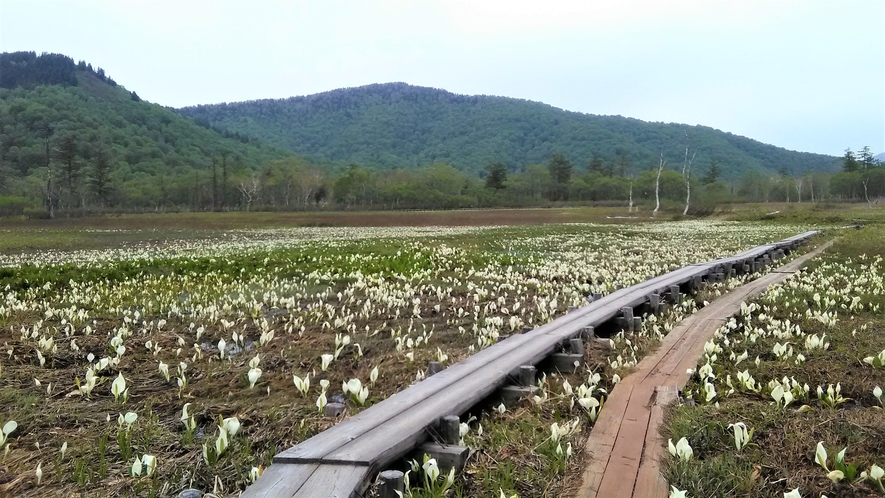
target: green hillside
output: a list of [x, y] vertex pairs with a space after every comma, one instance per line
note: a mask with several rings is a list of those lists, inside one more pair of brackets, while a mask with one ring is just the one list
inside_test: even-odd
[[443, 90], [392, 83], [336, 90], [315, 95], [277, 100], [264, 100], [183, 108], [178, 111], [199, 121], [262, 139], [305, 156], [385, 168], [414, 168], [442, 161], [475, 175], [494, 162], [502, 162], [512, 171], [522, 171], [527, 165], [544, 163], [557, 151], [583, 170], [596, 156], [618, 173], [643, 171], [657, 164], [662, 151], [669, 164], [682, 166], [687, 139], [690, 149], [698, 151], [695, 161], [701, 171], [708, 168], [711, 160], [719, 162], [724, 178], [737, 178], [752, 170], [798, 175], [813, 171], [837, 171], [839, 163], [836, 157], [791, 151], [707, 127], [647, 122], [618, 116], [599, 116], [566, 111], [541, 103], [502, 97], [457, 95]]
[[[165, 206], [222, 207], [237, 203], [236, 178], [270, 160], [292, 155], [288, 151], [229, 133], [204, 127], [170, 109], [144, 101], [115, 82], [104, 71], [62, 55], [19, 52], [0, 54], [0, 212], [26, 208], [47, 209], [50, 202], [55, 210], [121, 207], [128, 209], [161, 208]], [[214, 162], [216, 179], [212, 180]]]

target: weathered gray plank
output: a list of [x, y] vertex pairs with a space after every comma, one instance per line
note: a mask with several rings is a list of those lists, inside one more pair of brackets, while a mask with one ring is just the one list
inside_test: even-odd
[[369, 479], [369, 468], [364, 466], [348, 465], [320, 465], [310, 478], [292, 498], [350, 498], [357, 495], [356, 491], [361, 490], [363, 483]]
[[246, 489], [241, 497], [256, 498], [292, 498], [317, 469], [319, 465], [302, 465], [272, 464], [265, 470], [257, 481]]

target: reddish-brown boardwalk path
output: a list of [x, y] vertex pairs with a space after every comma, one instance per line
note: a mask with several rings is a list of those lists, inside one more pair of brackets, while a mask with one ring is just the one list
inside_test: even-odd
[[705, 343], [711, 339], [715, 331], [740, 310], [741, 303], [765, 290], [768, 286], [783, 281], [801, 269], [805, 262], [818, 255], [833, 241], [757, 279], [731, 291], [683, 321], [664, 338], [656, 351], [640, 361], [635, 370], [628, 375], [612, 390], [584, 447], [588, 462], [583, 475], [582, 484], [575, 496], [581, 498], [663, 498], [669, 495], [668, 485], [661, 473], [661, 460], [666, 453], [659, 431], [666, 405], [676, 400], [678, 391], [682, 389], [690, 377], [686, 370], [696, 368]]

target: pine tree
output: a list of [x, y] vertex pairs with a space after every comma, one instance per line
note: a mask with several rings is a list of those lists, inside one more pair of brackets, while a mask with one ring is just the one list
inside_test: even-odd
[[107, 205], [111, 191], [110, 184], [111, 160], [109, 152], [104, 144], [99, 144], [95, 152], [93, 162], [93, 174], [90, 181], [90, 185], [92, 192], [95, 196], [99, 206], [104, 207]]
[[486, 169], [487, 173], [485, 186], [488, 188], [493, 188], [497, 190], [506, 188], [505, 183], [507, 179], [507, 170], [506, 166], [499, 162], [496, 162], [489, 165]]
[[710, 167], [707, 172], [702, 179], [702, 183], [706, 185], [714, 183], [718, 180], [721, 173], [718, 161], [711, 159], [710, 163]]
[[848, 172], [856, 172], [859, 168], [858, 162], [853, 152], [850, 148], [847, 148], [843, 157], [843, 171]]

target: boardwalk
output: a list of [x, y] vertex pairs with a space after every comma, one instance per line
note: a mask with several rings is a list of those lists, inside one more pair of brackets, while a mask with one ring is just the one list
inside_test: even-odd
[[[634, 310], [657, 309], [662, 299], [678, 302], [684, 292], [696, 290], [705, 281], [720, 281], [730, 274], [756, 272], [818, 232], [811, 231], [771, 244], [755, 247], [735, 256], [690, 265], [592, 300], [589, 304], [525, 333], [511, 336], [382, 401], [303, 442], [276, 455], [271, 466], [242, 496], [246, 498], [318, 498], [322, 497], [339, 498], [361, 496], [373, 477], [426, 441], [435, 439], [444, 419], [458, 416], [505, 385], [513, 383], [524, 386], [534, 385], [534, 366], [558, 350], [568, 347], [571, 353], [563, 355], [571, 368], [571, 354], [582, 360], [583, 347], [579, 338], [592, 336], [593, 328], [619, 319], [623, 327], [631, 328], [637, 324]], [[644, 434], [648, 421], [637, 407], [633, 416], [636, 428]], [[522, 373], [530, 370], [532, 378], [524, 380]], [[619, 416], [627, 410], [628, 395]], [[639, 444], [635, 454], [640, 455], [644, 444]]]
[[588, 463], [584, 473], [582, 485], [575, 496], [581, 498], [619, 498], [640, 497], [645, 498], [666, 497], [669, 493], [667, 483], [660, 472], [660, 462], [666, 453], [659, 432], [665, 406], [676, 400], [677, 394], [689, 380], [688, 369], [694, 369], [703, 353], [704, 344], [711, 339], [715, 331], [731, 317], [739, 312], [741, 303], [763, 292], [768, 286], [783, 281], [799, 270], [805, 262], [818, 255], [832, 243], [823, 246], [751, 282], [729, 292], [682, 322], [667, 335], [655, 352], [640, 361], [635, 370], [613, 389], [584, 447]]

